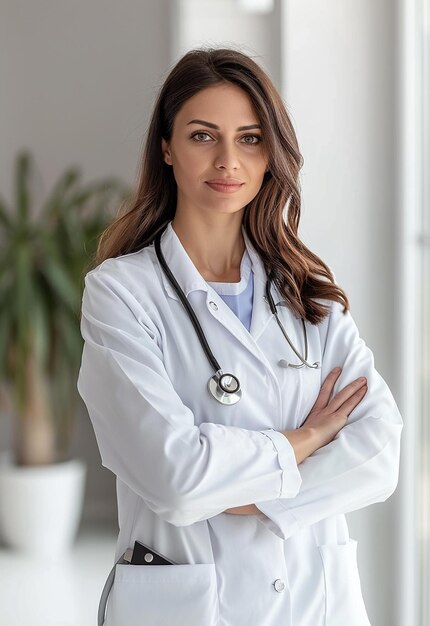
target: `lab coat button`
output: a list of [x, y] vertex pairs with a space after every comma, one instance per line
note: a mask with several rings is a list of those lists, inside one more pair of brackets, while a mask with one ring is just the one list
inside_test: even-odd
[[213, 310], [217, 310], [218, 308], [217, 304], [215, 302], [211, 301], [210, 300], [209, 304]]
[[276, 579], [273, 584], [277, 592], [282, 592], [285, 588], [285, 582], [280, 579]]

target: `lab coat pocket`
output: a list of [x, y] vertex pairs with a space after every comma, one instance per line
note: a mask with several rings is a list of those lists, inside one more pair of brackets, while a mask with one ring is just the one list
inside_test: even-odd
[[365, 626], [370, 626], [369, 620], [363, 600], [357, 564], [357, 540], [349, 539], [345, 544], [327, 544], [318, 546], [323, 564], [325, 582], [326, 604], [326, 613], [325, 626]]
[[116, 564], [115, 577], [107, 609], [105, 626], [164, 626], [168, 624], [172, 626], [219, 626], [219, 611], [215, 564], [144, 565]]

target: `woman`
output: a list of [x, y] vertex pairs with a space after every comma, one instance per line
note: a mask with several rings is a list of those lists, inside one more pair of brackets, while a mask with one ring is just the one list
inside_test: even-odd
[[[102, 234], [94, 267], [85, 277], [81, 327], [85, 343], [77, 386], [92, 420], [103, 464], [117, 476], [119, 533], [114, 565], [99, 607], [99, 624], [103, 623], [107, 596], [106, 625], [229, 626], [364, 626], [369, 624], [362, 596], [356, 557], [357, 541], [349, 537], [345, 513], [388, 499], [397, 485], [402, 420], [390, 389], [374, 367], [373, 354], [360, 337], [349, 311], [349, 301], [328, 266], [298, 239], [300, 208], [299, 173], [302, 162], [296, 136], [281, 98], [267, 75], [251, 58], [233, 49], [196, 49], [185, 54], [167, 76], [154, 107], [143, 157], [139, 183], [131, 203]], [[139, 561], [137, 541], [145, 546]]]

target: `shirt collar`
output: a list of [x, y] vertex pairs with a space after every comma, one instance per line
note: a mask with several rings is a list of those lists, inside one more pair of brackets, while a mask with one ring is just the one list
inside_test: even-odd
[[[196, 290], [201, 290], [206, 292], [211, 288], [203, 277], [198, 271], [173, 228], [170, 221], [162, 234], [160, 241], [161, 250], [165, 258], [166, 262], [186, 296], [188, 297], [189, 293]], [[254, 281], [261, 283], [259, 288], [264, 288], [266, 283], [266, 273], [262, 260], [252, 244], [247, 234], [243, 225], [241, 227], [244, 240], [247, 251], [251, 259], [254, 276]], [[177, 295], [169, 280], [165, 274], [164, 270], [160, 267], [164, 286], [168, 294], [173, 298], [178, 299]], [[275, 298], [275, 289], [272, 284], [272, 294]], [[276, 289], [276, 297], [275, 302], [279, 302], [278, 294]]]

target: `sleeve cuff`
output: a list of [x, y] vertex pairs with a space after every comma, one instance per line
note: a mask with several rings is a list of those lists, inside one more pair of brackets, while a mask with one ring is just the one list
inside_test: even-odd
[[294, 451], [292, 446], [287, 437], [280, 432], [273, 429], [265, 429], [260, 431], [271, 439], [274, 446], [278, 453], [278, 460], [282, 470], [281, 486], [278, 498], [292, 497], [296, 496], [300, 488], [302, 482], [302, 478], [298, 468]]
[[302, 482], [302, 478], [297, 463], [293, 447], [287, 437], [280, 432], [273, 429], [268, 429], [260, 431], [271, 439], [274, 446], [278, 453], [278, 457], [279, 463], [282, 469], [282, 477], [281, 488], [278, 499], [274, 499], [255, 503], [255, 506], [262, 512], [257, 516], [260, 522], [276, 535], [282, 539], [286, 539], [299, 529], [299, 525], [297, 520], [291, 512], [283, 507], [280, 498], [291, 498], [296, 496], [299, 491]]
[[298, 521], [291, 511], [284, 508], [279, 500], [271, 500], [254, 504], [262, 513], [257, 516], [259, 521], [277, 536], [284, 540], [288, 538], [299, 530], [301, 529]]

